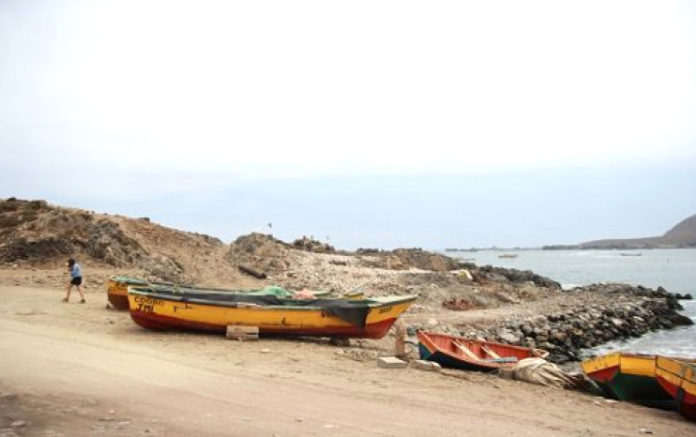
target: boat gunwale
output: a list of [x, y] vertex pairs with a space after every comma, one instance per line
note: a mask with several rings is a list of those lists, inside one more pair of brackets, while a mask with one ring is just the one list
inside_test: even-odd
[[[145, 291], [136, 287], [128, 287], [128, 295], [146, 296], [151, 298], [174, 302], [190, 303], [199, 305], [260, 310], [290, 310], [313, 311], [321, 311], [323, 307], [308, 305], [270, 305], [252, 304], [241, 302], [229, 302], [207, 299], [202, 299], [194, 297], [180, 296], [173, 294], [164, 294], [157, 292], [153, 292]], [[354, 299], [330, 298], [327, 299], [344, 300], [354, 303], [367, 303], [369, 309], [378, 309], [388, 306], [412, 302], [418, 299], [416, 295], [408, 295], [406, 296], [397, 296], [390, 298]], [[303, 301], [300, 299], [278, 298], [284, 301]]]
[[127, 279], [111, 277], [106, 281], [120, 286], [146, 286], [150, 284], [150, 283], [146, 281], [142, 281], [130, 278]]
[[[619, 372], [624, 373], [622, 360], [623, 358], [636, 359], [645, 359], [653, 362], [654, 370], [659, 369], [658, 363], [658, 359], [661, 358], [678, 361], [687, 365], [693, 362], [692, 359], [682, 357], [678, 357], [655, 354], [650, 354], [631, 352], [616, 351], [585, 359], [580, 363], [580, 367], [587, 376], [613, 368], [617, 368]], [[600, 367], [598, 363], [615, 356], [618, 356], [618, 364], [612, 365], [608, 365]], [[590, 365], [594, 366], [597, 368], [593, 370], [586, 370], [586, 366]], [[668, 371], [662, 368], [662, 371], [668, 372]], [[635, 373], [627, 373], [632, 375]]]
[[[119, 286], [142, 288], [157, 289], [158, 287], [175, 290], [178, 292], [205, 292], [240, 293], [245, 293], [251, 291], [258, 291], [262, 289], [245, 290], [241, 289], [233, 289], [213, 287], [203, 287], [187, 284], [178, 284], [166, 282], [155, 282], [124, 276], [112, 276], [107, 280]], [[314, 293], [321, 295], [326, 295], [330, 294], [330, 291], [315, 291]], [[109, 290], [112, 288], [108, 286]]]
[[526, 351], [535, 349], [540, 350], [544, 350], [537, 348], [533, 348], [522, 346], [485, 340], [485, 341], [478, 340], [461, 336], [457, 336], [443, 333], [438, 333], [421, 330], [417, 331], [425, 335], [429, 336], [431, 335], [445, 337], [450, 337], [454, 339], [463, 340], [478, 343], [482, 343], [488, 345], [494, 345], [514, 349]]

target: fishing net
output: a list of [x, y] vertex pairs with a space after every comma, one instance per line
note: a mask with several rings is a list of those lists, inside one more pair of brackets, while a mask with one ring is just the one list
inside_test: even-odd
[[525, 358], [516, 363], [512, 370], [512, 376], [514, 379], [546, 386], [552, 386], [562, 388], [578, 388], [584, 385], [584, 378], [578, 374], [571, 374], [564, 371], [554, 364], [547, 361], [542, 358]]

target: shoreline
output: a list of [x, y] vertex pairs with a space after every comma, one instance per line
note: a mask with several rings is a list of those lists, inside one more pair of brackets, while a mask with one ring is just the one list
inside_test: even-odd
[[489, 264], [500, 267], [527, 270], [552, 278], [560, 283], [564, 289], [603, 283], [625, 283], [637, 286], [641, 285], [652, 288], [664, 287], [670, 292], [696, 295], [696, 269], [696, 249], [657, 249], [642, 253], [641, 257], [621, 256], [620, 251], [597, 250], [543, 251], [539, 250], [521, 254], [514, 260], [499, 259], [496, 252], [483, 252], [469, 261], [479, 265]]

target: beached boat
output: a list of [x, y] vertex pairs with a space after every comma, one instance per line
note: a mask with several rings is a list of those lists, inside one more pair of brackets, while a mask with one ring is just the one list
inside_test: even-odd
[[114, 309], [121, 310], [128, 310], [128, 300], [127, 291], [129, 286], [147, 286], [148, 282], [140, 279], [123, 276], [111, 276], [107, 283], [107, 299]]
[[131, 318], [138, 324], [149, 329], [185, 329], [224, 332], [229, 325], [258, 326], [260, 335], [291, 335], [357, 338], [382, 338], [399, 316], [416, 300], [416, 296], [384, 297], [365, 299], [326, 298], [304, 299], [294, 299], [268, 295], [235, 294], [214, 292], [206, 293], [169, 290], [159, 287], [155, 290], [145, 287], [129, 287], [128, 294]]
[[675, 408], [673, 398], [660, 385], [656, 377], [656, 356], [618, 352], [585, 360], [580, 364], [584, 373], [600, 387], [607, 397], [615, 399], [634, 402], [653, 407], [668, 409]]
[[659, 385], [674, 399], [677, 409], [688, 419], [696, 421], [696, 360], [685, 361], [677, 359], [664, 357], [657, 357], [656, 364], [656, 375]]
[[470, 370], [493, 371], [505, 366], [512, 366], [519, 361], [526, 358], [538, 357], [543, 358], [549, 354], [545, 350], [530, 348], [487, 341], [481, 341], [443, 334], [418, 331], [417, 335], [419, 342], [419, 351], [421, 359], [437, 362], [442, 366]]
[[[200, 292], [206, 293], [215, 292], [237, 294], [262, 295], [274, 295], [280, 297], [292, 297], [294, 293], [281, 287], [275, 286], [268, 286], [262, 289], [239, 290], [190, 286], [191, 285], [177, 285], [165, 283], [150, 283], [141, 279], [123, 276], [112, 276], [107, 283], [107, 298], [114, 309], [121, 310], [129, 310], [128, 297], [128, 287], [150, 287], [152, 291], [158, 291], [160, 288], [166, 292], [173, 290], [176, 292], [189, 292], [193, 293]], [[312, 291], [311, 293], [316, 297], [324, 297], [329, 295], [331, 291]], [[342, 296], [343, 298], [356, 298], [362, 296], [358, 293]]]

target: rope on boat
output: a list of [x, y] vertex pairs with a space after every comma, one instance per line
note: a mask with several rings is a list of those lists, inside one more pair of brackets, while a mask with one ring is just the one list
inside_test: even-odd
[[560, 388], [577, 388], [584, 385], [584, 378], [580, 375], [572, 374], [565, 372], [554, 364], [549, 362], [542, 358], [525, 358], [516, 363], [512, 369], [512, 375], [514, 379], [528, 382], [545, 386], [552, 386]]

